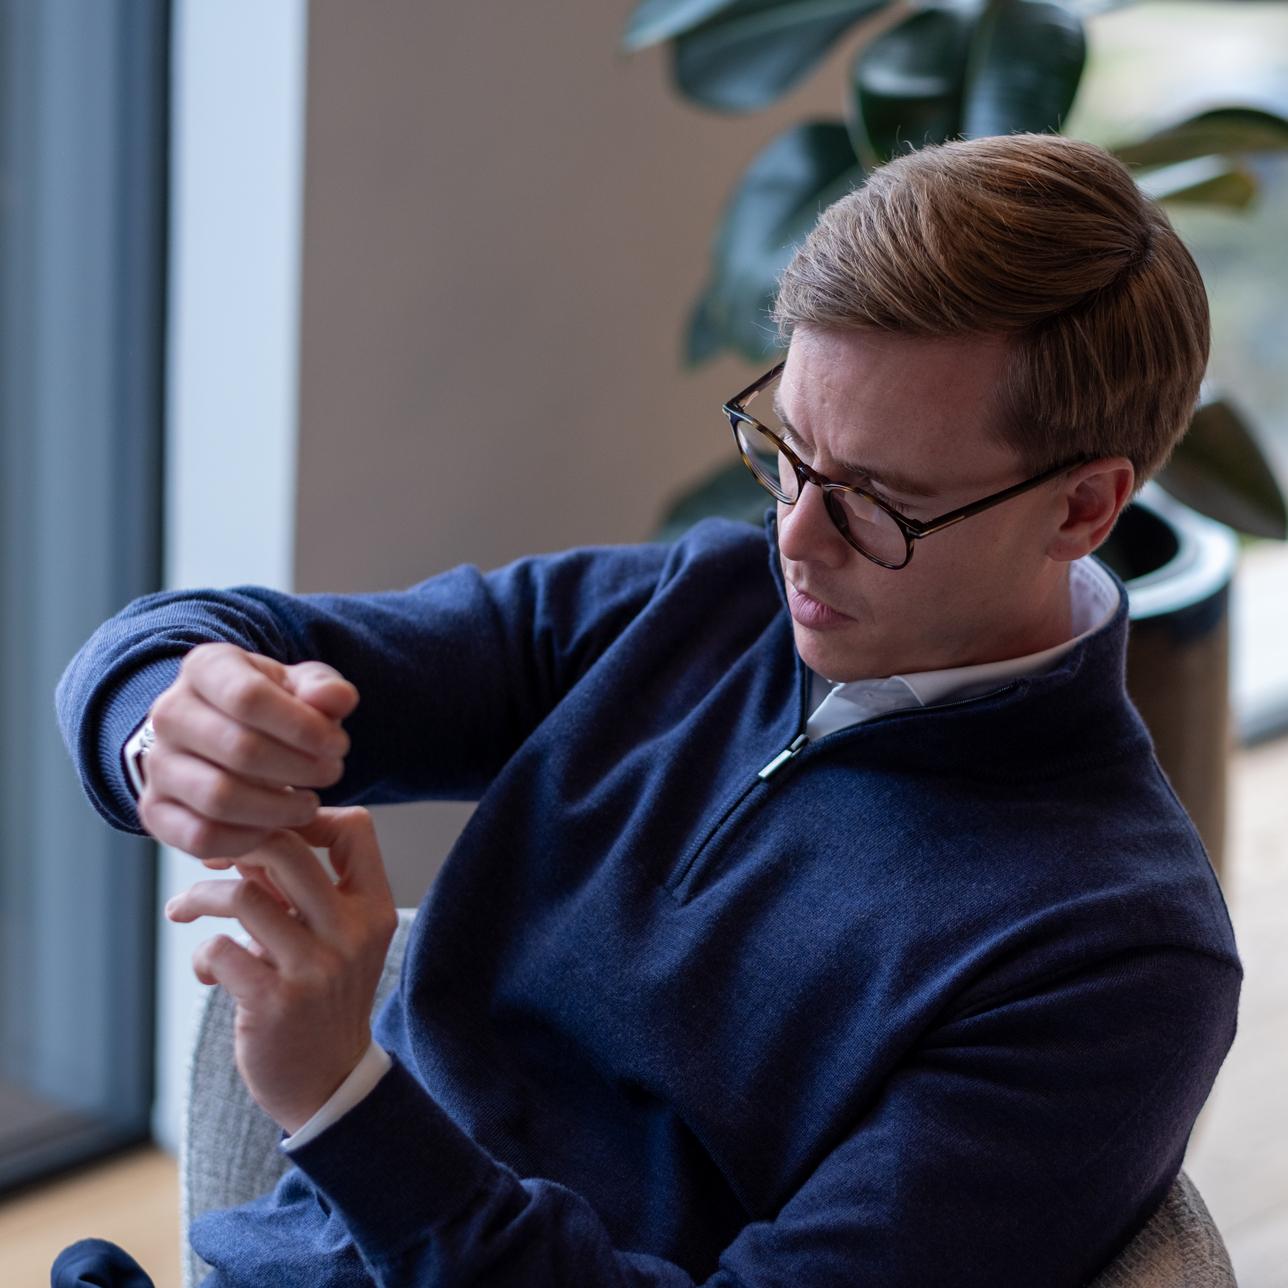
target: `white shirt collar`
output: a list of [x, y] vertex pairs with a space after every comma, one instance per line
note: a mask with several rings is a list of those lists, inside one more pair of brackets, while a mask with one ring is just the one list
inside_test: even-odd
[[1106, 625], [1118, 608], [1120, 591], [1106, 570], [1090, 554], [1070, 564], [1069, 579], [1073, 637], [1060, 644], [1017, 658], [835, 684], [814, 672], [812, 699], [813, 712], [806, 729], [812, 739], [855, 722], [904, 707], [926, 706], [945, 701], [950, 696], [960, 700], [996, 688], [1005, 680], [1051, 669], [1060, 658], [1090, 634]]

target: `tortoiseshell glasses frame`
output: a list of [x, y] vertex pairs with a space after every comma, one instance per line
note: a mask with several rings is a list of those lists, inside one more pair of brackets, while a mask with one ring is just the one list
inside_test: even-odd
[[[1040, 485], [1094, 458], [1083, 455], [1052, 467], [1030, 478], [929, 520], [919, 521], [902, 514], [879, 496], [862, 487], [832, 481], [803, 462], [781, 439], [745, 410], [747, 402], [779, 376], [786, 364], [781, 361], [721, 406], [732, 429], [741, 459], [759, 483], [777, 500], [788, 505], [794, 505], [808, 481], [822, 490], [828, 515], [848, 544], [869, 560], [883, 567], [896, 570], [906, 566], [912, 556], [914, 542], [947, 528]], [[877, 507], [893, 521], [903, 536], [906, 552], [901, 560], [886, 560], [864, 548], [850, 531], [841, 494], [856, 494]], [[772, 442], [791, 465], [797, 480], [797, 495], [791, 498], [770, 483], [747, 456], [738, 428], [740, 422], [746, 422]]]

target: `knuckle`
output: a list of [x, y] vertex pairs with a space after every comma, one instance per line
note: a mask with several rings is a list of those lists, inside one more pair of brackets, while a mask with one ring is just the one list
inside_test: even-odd
[[140, 821], [148, 832], [152, 834], [156, 833], [155, 802], [155, 797], [145, 784], [145, 789], [138, 802], [137, 809]]
[[230, 903], [233, 911], [238, 914], [251, 911], [259, 905], [264, 895], [258, 884], [254, 880], [243, 879], [235, 883], [230, 896]]
[[176, 699], [175, 687], [172, 685], [160, 693], [154, 701], [150, 709], [150, 715], [154, 728], [159, 732], [163, 732], [168, 728]]
[[181, 846], [187, 853], [200, 857], [214, 857], [218, 846], [219, 829], [205, 818], [193, 816], [185, 827], [181, 829], [182, 838]]
[[174, 756], [168, 745], [155, 744], [147, 754], [144, 764], [144, 793], [155, 797], [173, 794], [172, 787]]
[[211, 975], [217, 974], [221, 968], [221, 964], [233, 953], [236, 947], [233, 939], [226, 934], [220, 933], [198, 945], [192, 955], [192, 962], [194, 967]]
[[164, 691], [154, 702], [149, 713], [158, 741], [148, 755], [154, 758], [165, 742], [176, 743], [180, 741], [182, 733], [189, 716], [190, 708], [183, 692], [172, 688]]
[[217, 960], [222, 957], [226, 957], [233, 946], [233, 942], [229, 936], [221, 933], [213, 937], [208, 943], [206, 951], [208, 959], [212, 961]]
[[237, 803], [238, 789], [234, 780], [226, 774], [217, 772], [204, 776], [198, 794], [199, 798], [198, 803], [203, 813], [213, 818], [230, 820], [235, 812]]
[[334, 761], [324, 760], [314, 760], [303, 764], [299, 775], [293, 784], [317, 788], [326, 788], [338, 782], [343, 773], [343, 766]]
[[180, 674], [202, 669], [208, 665], [230, 646], [221, 641], [207, 641], [195, 645], [186, 652], [180, 661]]
[[225, 764], [232, 768], [247, 771], [255, 768], [260, 739], [253, 731], [243, 725], [234, 725], [224, 735], [222, 748]]
[[254, 716], [260, 704], [260, 695], [261, 687], [257, 676], [248, 674], [240, 674], [227, 682], [223, 692], [223, 706], [228, 713], [239, 719], [248, 719]]

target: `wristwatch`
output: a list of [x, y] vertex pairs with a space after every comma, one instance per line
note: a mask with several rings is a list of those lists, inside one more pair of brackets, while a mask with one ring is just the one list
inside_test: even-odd
[[122, 753], [123, 760], [128, 779], [133, 789], [136, 800], [140, 797], [144, 789], [145, 779], [142, 763], [148, 751], [155, 741], [155, 732], [149, 715], [125, 743]]

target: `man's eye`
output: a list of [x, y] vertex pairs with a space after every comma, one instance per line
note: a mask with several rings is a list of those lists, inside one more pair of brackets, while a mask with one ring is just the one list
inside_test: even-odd
[[[807, 464], [812, 465], [812, 449], [806, 444], [791, 430], [784, 427], [780, 435], [783, 441]], [[871, 481], [857, 480], [854, 484], [876, 496], [903, 517], [908, 517], [907, 507], [896, 501]], [[850, 480], [837, 479], [836, 482], [850, 482]]]
[[876, 493], [876, 488], [869, 488], [875, 493], [881, 497], [891, 509], [904, 518], [910, 517], [907, 511], [908, 508], [898, 503], [881, 493]]
[[808, 448], [798, 437], [792, 430], [783, 428], [780, 436], [801, 458], [808, 461]]

